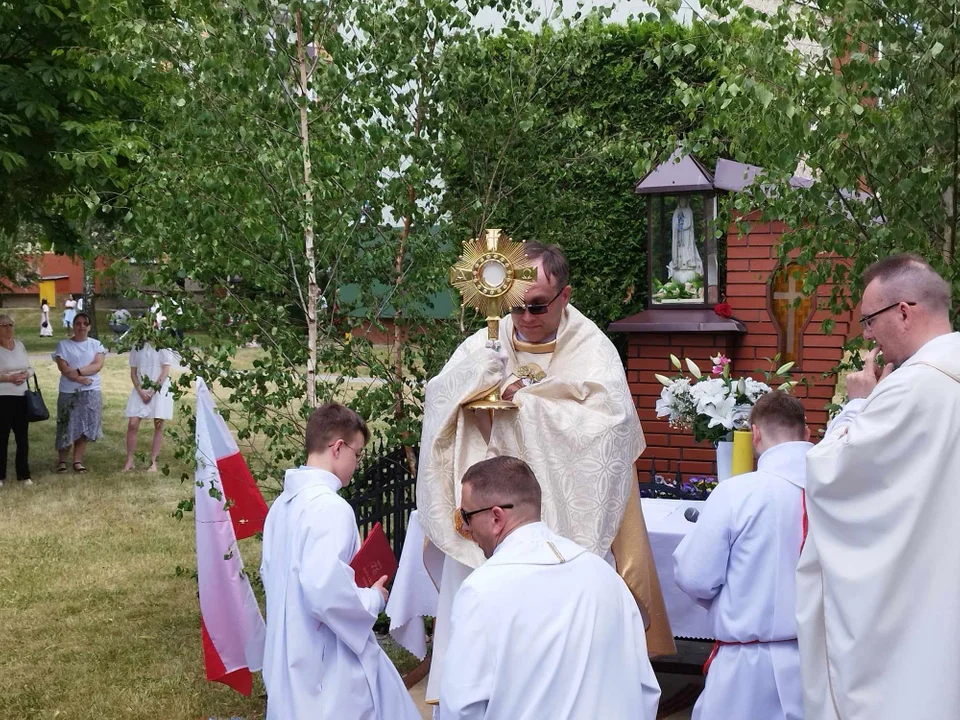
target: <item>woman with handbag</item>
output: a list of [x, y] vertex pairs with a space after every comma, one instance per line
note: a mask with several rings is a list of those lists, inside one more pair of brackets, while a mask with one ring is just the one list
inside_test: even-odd
[[87, 473], [83, 460], [88, 442], [93, 442], [102, 437], [102, 404], [99, 373], [103, 366], [107, 350], [98, 340], [88, 337], [90, 318], [85, 312], [78, 312], [74, 318], [72, 338], [60, 340], [52, 356], [61, 374], [57, 407], [57, 423], [56, 442], [59, 458], [56, 470], [59, 474], [66, 472], [69, 452], [73, 447], [73, 471], [79, 473]]
[[27, 402], [26, 396], [28, 379], [34, 375], [24, 345], [14, 337], [14, 320], [10, 315], [0, 314], [0, 487], [6, 479], [7, 465], [7, 451], [9, 436], [12, 429], [16, 443], [16, 454], [15, 465], [18, 480], [24, 485], [32, 485], [28, 459], [29, 454], [28, 437]]

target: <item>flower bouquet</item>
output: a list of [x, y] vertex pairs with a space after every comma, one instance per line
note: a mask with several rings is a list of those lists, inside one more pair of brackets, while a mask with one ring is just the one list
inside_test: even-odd
[[[712, 375], [704, 375], [694, 361], [685, 359], [689, 376], [682, 372], [681, 362], [676, 356], [670, 355], [671, 364], [681, 373], [672, 378], [657, 374], [656, 378], [664, 387], [656, 406], [658, 417], [668, 417], [671, 427], [691, 430], [697, 443], [705, 440], [714, 444], [729, 439], [734, 429], [748, 429], [750, 412], [755, 402], [763, 395], [774, 390], [769, 383], [780, 383], [777, 390], [788, 391], [798, 384], [789, 378], [793, 362], [784, 363], [774, 371], [765, 373], [767, 382], [761, 382], [749, 377], [731, 378], [731, 361], [722, 355], [712, 358]], [[779, 356], [772, 362], [778, 362]]]

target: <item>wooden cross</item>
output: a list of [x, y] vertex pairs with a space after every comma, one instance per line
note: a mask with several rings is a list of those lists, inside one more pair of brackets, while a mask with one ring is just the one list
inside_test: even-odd
[[[794, 310], [794, 301], [803, 297], [802, 293], [798, 292], [796, 284], [796, 275], [790, 274], [788, 281], [788, 292], [774, 292], [774, 299], [787, 301], [789, 310]], [[797, 312], [788, 311], [786, 334], [785, 353], [791, 354], [795, 353]]]
[[812, 298], [804, 295], [801, 291], [805, 269], [796, 264], [792, 264], [780, 269], [773, 277], [770, 287], [770, 303], [771, 315], [779, 331], [778, 350], [781, 362], [799, 362], [802, 349], [802, 334], [806, 323], [812, 313], [813, 307]]

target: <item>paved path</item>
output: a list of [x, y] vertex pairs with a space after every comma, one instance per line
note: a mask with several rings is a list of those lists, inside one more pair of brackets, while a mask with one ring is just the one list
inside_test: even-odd
[[[386, 381], [381, 378], [340, 376], [340, 375], [325, 373], [317, 373], [317, 379], [322, 382], [335, 382], [342, 379], [351, 384], [372, 385], [383, 385]], [[31, 353], [27, 356], [32, 360], [51, 360], [51, 353]], [[190, 368], [178, 364], [177, 367], [171, 368], [177, 372], [188, 372]], [[120, 354], [109, 350], [106, 357], [116, 357]], [[176, 360], [180, 360], [179, 355]]]

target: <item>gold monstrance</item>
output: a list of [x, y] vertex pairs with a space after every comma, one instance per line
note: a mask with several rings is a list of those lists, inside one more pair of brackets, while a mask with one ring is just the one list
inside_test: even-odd
[[[463, 306], [471, 306], [486, 314], [488, 340], [495, 343], [499, 340], [499, 317], [511, 308], [524, 302], [526, 291], [537, 280], [537, 270], [527, 258], [523, 242], [515, 242], [499, 229], [486, 229], [485, 237], [464, 241], [462, 254], [458, 263], [450, 269], [450, 282], [461, 293]], [[518, 407], [515, 403], [501, 399], [499, 385], [484, 397], [466, 404], [467, 408], [492, 410], [513, 409]]]

